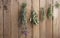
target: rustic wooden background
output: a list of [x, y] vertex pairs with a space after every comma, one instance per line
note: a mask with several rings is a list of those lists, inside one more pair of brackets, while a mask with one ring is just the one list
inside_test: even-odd
[[[53, 21], [51, 17], [51, 19], [47, 19], [47, 17], [44, 21], [40, 21], [40, 24], [37, 25], [32, 27], [32, 25], [29, 20], [32, 8], [33, 6], [33, 8], [37, 13], [39, 17], [40, 20], [41, 11], [40, 13], [40, 8], [42, 8], [42, 6], [45, 10], [46, 13], [48, 7], [51, 2], [52, 5], [54, 1], [55, 2], [57, 0], [0, 0], [0, 38], [56, 38], [60, 38], [60, 9], [59, 7], [58, 12], [55, 13], [58, 13], [57, 19], [56, 17]], [[21, 33], [22, 28], [21, 27], [17, 27], [19, 26], [18, 23], [18, 18], [19, 14], [18, 11], [22, 10], [20, 9], [22, 4], [24, 1], [27, 3], [27, 17], [28, 21], [27, 26], [28, 30], [27, 28], [28, 33], [26, 37], [24, 36], [25, 35]], [[60, 2], [60, 0], [57, 1], [59, 2]], [[21, 25], [20, 24], [20, 26], [21, 26]]]

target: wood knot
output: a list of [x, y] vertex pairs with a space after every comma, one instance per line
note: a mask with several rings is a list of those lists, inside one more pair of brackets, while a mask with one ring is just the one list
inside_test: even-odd
[[5, 5], [3, 6], [4, 10], [7, 10], [7, 6]]
[[1, 5], [0, 7], [1, 9]]

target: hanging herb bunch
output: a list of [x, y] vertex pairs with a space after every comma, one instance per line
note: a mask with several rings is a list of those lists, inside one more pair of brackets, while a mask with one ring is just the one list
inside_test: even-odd
[[46, 14], [44, 10], [44, 8], [40, 8], [43, 9], [41, 11], [42, 17], [41, 15], [41, 20], [44, 20], [46, 18]]
[[27, 34], [27, 21], [26, 12], [27, 14], [26, 8], [27, 4], [25, 3], [23, 3], [21, 9], [21, 23], [23, 26], [22, 25], [23, 30], [22, 28], [22, 34], [23, 32], [26, 36]]
[[60, 7], [60, 4], [56, 1], [55, 7], [58, 8]]
[[30, 21], [31, 23], [36, 25], [39, 24], [38, 16], [36, 12], [33, 10], [32, 9]]
[[21, 15], [21, 23], [24, 25], [26, 25], [27, 21], [26, 16], [26, 5], [28, 4], [24, 3], [22, 4]]
[[53, 16], [53, 12], [51, 4], [50, 5], [48, 8], [47, 13], [47, 18], [51, 18]]

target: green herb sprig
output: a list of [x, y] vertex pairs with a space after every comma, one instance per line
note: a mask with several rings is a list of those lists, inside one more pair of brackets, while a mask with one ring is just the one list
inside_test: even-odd
[[56, 1], [55, 7], [58, 8], [60, 7], [60, 4]]
[[36, 25], [39, 24], [38, 16], [36, 12], [33, 10], [31, 13], [31, 18], [30, 19], [31, 23]]
[[22, 4], [21, 15], [21, 19], [22, 17], [21, 21], [24, 26], [27, 22], [26, 13], [27, 13], [26, 10], [26, 5], [28, 4], [24, 3]]
[[42, 16], [42, 20], [44, 20], [46, 18], [46, 14], [44, 10], [44, 8], [40, 8], [42, 9], [41, 12]]
[[51, 4], [48, 8], [47, 13], [47, 18], [51, 18], [53, 15], [53, 13], [51, 12], [53, 12]]
[[27, 12], [26, 8], [27, 4], [25, 3], [22, 4], [21, 13], [21, 23], [23, 26], [22, 25], [23, 30], [22, 28], [22, 34], [23, 32], [25, 36], [27, 36], [27, 32], [28, 34], [27, 29], [27, 18], [26, 14]]

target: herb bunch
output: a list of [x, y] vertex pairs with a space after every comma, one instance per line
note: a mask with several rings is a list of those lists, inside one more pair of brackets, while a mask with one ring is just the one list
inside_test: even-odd
[[23, 25], [26, 25], [27, 21], [26, 14], [26, 5], [28, 4], [24, 3], [22, 5], [21, 15], [21, 19], [22, 17], [21, 21]]
[[36, 25], [39, 24], [38, 16], [36, 12], [33, 10], [31, 13], [31, 18], [30, 19], [31, 23]]
[[60, 4], [56, 1], [55, 7], [58, 8], [60, 7]]
[[54, 15], [53, 14], [52, 12], [53, 12], [51, 4], [48, 8], [47, 13], [47, 17], [50, 18]]
[[44, 20], [46, 18], [46, 14], [44, 10], [44, 8], [42, 8], [42, 13], [41, 11], [42, 16], [42, 20]]
[[22, 34], [23, 32], [26, 37], [27, 33], [27, 19], [26, 15], [27, 11], [26, 8], [27, 4], [25, 3], [23, 3], [21, 9], [21, 23], [23, 26], [22, 25], [23, 30], [22, 28]]

